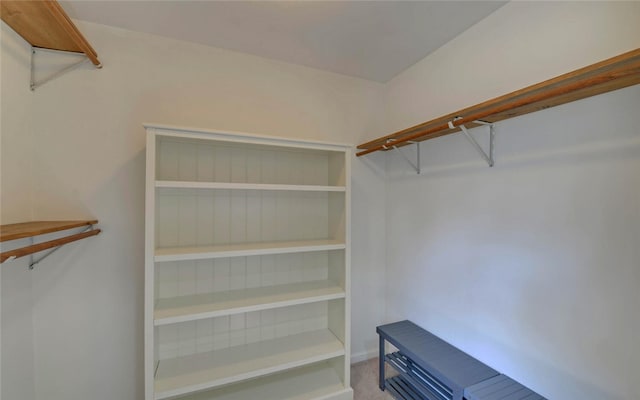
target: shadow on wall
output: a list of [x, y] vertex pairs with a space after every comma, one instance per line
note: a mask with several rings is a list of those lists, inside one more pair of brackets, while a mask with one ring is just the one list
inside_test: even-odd
[[[112, 286], [102, 288], [97, 299], [100, 307], [108, 309], [110, 317], [104, 321], [109, 330], [104, 333], [105, 342], [111, 343], [104, 348], [120, 348], [119, 352], [109, 357], [116, 370], [123, 366], [120, 372], [115, 372], [107, 386], [118, 386], [127, 382], [121, 398], [143, 399], [144, 394], [144, 313], [145, 273], [144, 255], [145, 225], [145, 182], [146, 148], [143, 147], [135, 156], [119, 167], [113, 177], [93, 195], [92, 202], [105, 211], [105, 219], [110, 221], [105, 228], [114, 231], [110, 243], [106, 243], [102, 250], [103, 268], [112, 268], [103, 278]], [[141, 123], [136, 129], [127, 131], [132, 135], [145, 135]]]
[[[637, 127], [638, 115], [629, 113], [631, 105], [640, 103], [640, 85], [627, 88], [496, 123], [495, 128], [495, 166], [490, 168], [461, 133], [449, 135], [423, 142], [421, 149], [422, 176], [440, 178], [487, 173], [493, 170], [507, 168], [525, 168], [539, 165], [560, 167], [588, 161], [592, 162], [607, 161], [613, 158], [620, 160], [636, 157], [640, 141]], [[390, 179], [415, 178], [416, 173], [396, 150], [387, 151], [389, 166], [388, 171]], [[485, 126], [469, 130], [484, 149], [488, 147], [488, 131]], [[401, 148], [409, 159], [415, 160], [415, 145]]]
[[[86, 194], [86, 208], [100, 220], [101, 235], [67, 246], [38, 265], [32, 276], [34, 280], [34, 319], [36, 343], [35, 357], [39, 368], [38, 390], [47, 393], [58, 393], [60, 397], [85, 398], [97, 390], [119, 399], [143, 399], [143, 383], [144, 213], [145, 151], [141, 150], [123, 164], [114, 166], [112, 173], [104, 176], [105, 180], [92, 183], [92, 193]], [[73, 200], [61, 195], [55, 199], [62, 210], [75, 206]], [[130, 134], [138, 135], [141, 127]]]
[[[501, 157], [498, 149], [495, 164], [491, 169], [479, 156], [470, 155], [467, 161], [454, 160], [453, 162], [427, 163], [423, 162], [420, 176], [399, 154], [389, 151], [388, 157], [392, 157], [389, 178], [394, 180], [403, 179], [419, 179], [420, 177], [439, 178], [485, 174], [493, 170], [499, 170], [503, 168], [526, 168], [543, 164], [550, 167], [574, 166], [579, 163], [605, 161], [613, 159], [622, 160], [636, 158], [640, 145], [640, 136], [614, 141], [605, 139], [603, 140], [591, 141], [566, 148], [545, 149], [537, 152], [530, 151], [520, 154], [505, 154]], [[453, 146], [461, 147], [468, 146], [464, 138], [451, 136], [439, 140], [459, 141], [455, 143], [447, 143]], [[496, 130], [497, 134], [508, 135], [508, 130], [505, 126]], [[422, 145], [421, 160], [428, 160], [430, 154], [426, 154]]]
[[386, 259], [385, 238], [385, 201], [384, 154], [369, 159], [362, 163], [353, 156], [352, 163], [353, 168], [352, 181], [352, 253], [351, 257], [352, 271], [352, 327], [352, 363], [375, 356], [378, 342], [374, 327], [383, 323], [386, 306], [385, 280], [386, 272], [385, 263]]

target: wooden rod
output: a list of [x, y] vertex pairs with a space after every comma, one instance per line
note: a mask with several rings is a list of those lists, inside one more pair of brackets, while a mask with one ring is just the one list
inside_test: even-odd
[[52, 248], [76, 241], [99, 234], [102, 231], [99, 229], [95, 229], [84, 232], [53, 240], [32, 245], [9, 251], [0, 253], [0, 263], [4, 263], [8, 259], [13, 257], [18, 258]]

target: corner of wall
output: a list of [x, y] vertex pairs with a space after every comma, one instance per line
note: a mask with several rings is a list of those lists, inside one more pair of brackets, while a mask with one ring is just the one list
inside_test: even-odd
[[[0, 223], [4, 224], [21, 222], [30, 220], [33, 215], [33, 174], [32, 161], [33, 138], [32, 134], [33, 106], [33, 95], [29, 89], [30, 69], [30, 46], [2, 21], [1, 42], [1, 61], [0, 74], [1, 86], [0, 113], [0, 171]], [[32, 286], [31, 276], [25, 260], [17, 260], [3, 265], [0, 274], [0, 304], [1, 310], [0, 365], [1, 375], [0, 396], [9, 399], [35, 399], [33, 341]]]

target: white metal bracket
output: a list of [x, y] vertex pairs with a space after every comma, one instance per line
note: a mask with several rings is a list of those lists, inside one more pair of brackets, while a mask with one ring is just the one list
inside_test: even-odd
[[388, 139], [387, 144], [383, 145], [383, 149], [388, 149], [393, 148], [409, 163], [412, 168], [416, 170], [417, 174], [421, 174], [421, 169], [420, 148], [420, 143], [418, 142], [408, 141], [407, 143], [416, 145], [416, 161], [415, 163], [399, 148], [395, 145], [390, 145], [396, 139]]
[[[488, 163], [489, 167], [493, 167], [494, 163], [494, 142], [495, 134], [494, 127], [493, 123], [488, 122], [479, 120], [475, 120], [477, 121], [472, 121], [476, 124], [485, 125], [489, 125], [489, 153], [487, 154], [483, 148], [479, 144], [464, 125], [458, 125], [462, 132], [468, 140], [476, 150], [485, 160]], [[457, 117], [452, 121], [448, 122], [449, 129], [454, 129], [456, 126], [452, 123], [462, 117]]]
[[[80, 53], [49, 49], [32, 46], [31, 50], [30, 71], [30, 88], [32, 92], [38, 87], [70, 71], [75, 69], [89, 60], [84, 53]], [[40, 52], [52, 52], [58, 54], [66, 54], [76, 56], [81, 56], [83, 59], [63, 68], [38, 82], [35, 81], [35, 56], [37, 51]]]

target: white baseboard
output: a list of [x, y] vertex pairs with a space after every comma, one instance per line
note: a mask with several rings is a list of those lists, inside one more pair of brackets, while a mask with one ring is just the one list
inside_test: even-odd
[[375, 358], [378, 356], [378, 350], [376, 349], [372, 349], [363, 352], [357, 353], [351, 355], [351, 363], [353, 364]]

